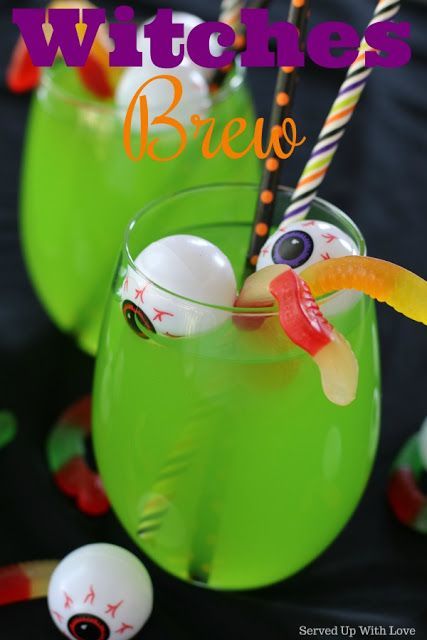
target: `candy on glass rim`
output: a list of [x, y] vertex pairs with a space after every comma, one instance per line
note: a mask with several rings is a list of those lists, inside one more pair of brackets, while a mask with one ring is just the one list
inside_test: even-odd
[[[179, 11], [173, 11], [173, 22], [183, 24], [184, 28], [184, 36], [181, 38], [174, 38], [172, 45], [172, 51], [174, 55], [179, 55], [181, 46], [184, 43], [184, 52], [185, 58], [191, 66], [199, 71], [204, 77], [208, 81], [215, 72], [215, 69], [202, 67], [193, 62], [187, 53], [187, 49], [186, 45], [189, 34], [194, 28], [206, 22], [198, 16], [187, 12]], [[144, 66], [150, 59], [150, 40], [145, 35], [145, 26], [149, 24], [154, 20], [155, 16], [153, 16], [148, 19], [139, 27], [137, 37], [137, 46], [144, 56]], [[219, 44], [215, 35], [212, 35], [210, 41], [210, 51], [213, 56], [220, 56], [224, 49]]]
[[91, 544], [76, 550], [64, 558], [53, 572], [48, 589], [48, 607], [53, 620], [60, 631], [71, 640], [112, 640], [117, 639], [128, 640], [136, 635], [147, 621], [151, 614], [153, 605], [153, 589], [149, 575], [142, 563], [129, 551], [111, 544]]
[[333, 259], [316, 264], [303, 271], [302, 277], [309, 285], [315, 297], [325, 295], [337, 290], [346, 289], [354, 289], [363, 293], [380, 302], [384, 302], [407, 317], [423, 324], [427, 324], [427, 281], [406, 269], [387, 261], [371, 257], [350, 256]]
[[[283, 264], [291, 267], [299, 274], [313, 264], [335, 258], [351, 255], [359, 255], [358, 249], [352, 238], [342, 230], [333, 224], [318, 220], [303, 220], [296, 222], [283, 222], [279, 228], [269, 239], [265, 244], [260, 253], [256, 269], [257, 271], [274, 264]], [[322, 312], [329, 316], [341, 313], [353, 307], [360, 298], [360, 294], [354, 291], [346, 291], [338, 296], [334, 296], [322, 308]]]
[[[406, 317], [427, 325], [427, 281], [406, 269], [387, 261], [371, 257], [353, 256], [347, 256], [317, 263], [302, 272], [301, 276], [309, 286], [314, 297], [323, 296], [344, 289], [354, 289], [363, 293], [380, 302], [384, 302]], [[238, 300], [239, 306], [252, 307], [271, 306], [274, 300], [268, 288], [268, 284], [272, 279], [289, 268], [285, 265], [275, 265], [257, 272], [247, 279]]]
[[[84, 86], [97, 98], [103, 100], [112, 98], [114, 94], [114, 88], [121, 73], [120, 69], [109, 66], [109, 53], [113, 48], [108, 31], [108, 25], [105, 23], [100, 26], [87, 61], [85, 65], [76, 69]], [[14, 50], [6, 74], [7, 85], [11, 91], [18, 93], [29, 91], [37, 87], [40, 82], [42, 73], [40, 68], [34, 66], [22, 36], [20, 36]], [[47, 10], [52, 9], [76, 8], [81, 10], [97, 8], [87, 0], [55, 0], [47, 5]], [[75, 26], [80, 39], [82, 37], [86, 28], [82, 22]], [[45, 26], [45, 36], [49, 39], [53, 28], [48, 22]], [[56, 55], [61, 56], [60, 49]]]
[[139, 254], [135, 261], [137, 269], [129, 268], [121, 288], [122, 307], [125, 318], [132, 329], [142, 337], [149, 337], [149, 332], [153, 332], [171, 337], [182, 337], [202, 333], [213, 329], [223, 324], [230, 315], [227, 311], [207, 307], [203, 304], [227, 307], [232, 307], [235, 301], [237, 288], [234, 272], [230, 262], [220, 249], [206, 240], [192, 235], [177, 235], [165, 237], [151, 244]]
[[[296, 321], [297, 314], [290, 318], [293, 311], [298, 308], [292, 300], [292, 288], [280, 288], [280, 278], [289, 278], [290, 267], [286, 265], [274, 265], [260, 270], [248, 278], [236, 303], [239, 307], [265, 307], [272, 306], [275, 298], [279, 303], [279, 313], [281, 324], [291, 340], [313, 355], [310, 349], [310, 331], [316, 323], [316, 315], [320, 323], [320, 317], [311, 300], [311, 296], [318, 297], [343, 289], [355, 289], [381, 302], [385, 302], [399, 312], [416, 321], [427, 324], [427, 281], [413, 273], [395, 264], [371, 257], [347, 256], [317, 263], [304, 270], [301, 277], [309, 287], [300, 297], [302, 318], [310, 321], [311, 325], [305, 332], [304, 323], [296, 323], [290, 327], [289, 321]], [[321, 369], [322, 377], [325, 365], [329, 366], [334, 382], [348, 383], [348, 389], [352, 388], [354, 381], [349, 373], [350, 369], [340, 370], [337, 359], [335, 374], [333, 370], [335, 356], [325, 363], [325, 358], [321, 356], [322, 363], [316, 360]], [[349, 362], [349, 356], [344, 356], [345, 342], [336, 339], [335, 344], [344, 361]], [[323, 320], [316, 328], [320, 330], [324, 324]], [[348, 380], [343, 379], [345, 370]], [[299, 288], [294, 284], [294, 293]], [[298, 329], [295, 336], [294, 328]]]
[[246, 281], [236, 303], [236, 307], [269, 307], [276, 300], [279, 307], [279, 321], [285, 332], [292, 342], [304, 350], [313, 358], [319, 369], [324, 393], [331, 402], [343, 406], [350, 404], [356, 397], [358, 381], [358, 363], [348, 342], [323, 316], [307, 285], [298, 274], [287, 265], [273, 265], [251, 275]]
[[41, 68], [37, 67], [33, 64], [28, 50], [22, 37], [20, 36], [13, 50], [11, 58], [6, 71], [6, 83], [9, 89], [14, 93], [24, 93], [30, 91], [39, 85], [41, 77]]
[[[209, 91], [207, 83], [201, 73], [190, 64], [185, 58], [179, 67], [172, 69], [163, 69], [156, 67], [151, 63], [145, 62], [143, 67], [130, 67], [124, 70], [117, 85], [115, 93], [115, 102], [125, 115], [138, 89], [145, 83], [150, 82], [145, 87], [143, 93], [147, 101], [149, 124], [153, 123], [154, 118], [161, 116], [171, 106], [176, 90], [170, 80], [163, 78], [148, 82], [157, 76], [172, 76], [180, 81], [182, 85], [182, 96], [180, 101], [173, 110], [173, 118], [179, 121], [184, 126], [189, 126], [191, 122], [191, 115], [196, 114], [203, 115], [209, 107]], [[135, 132], [139, 132], [141, 127], [139, 108], [135, 108], [132, 118], [132, 128]], [[157, 130], [170, 130], [170, 126], [162, 124], [156, 125]]]

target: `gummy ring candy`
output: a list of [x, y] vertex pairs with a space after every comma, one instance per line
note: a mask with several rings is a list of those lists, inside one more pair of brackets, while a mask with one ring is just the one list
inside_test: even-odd
[[104, 515], [109, 509], [109, 502], [105, 492], [99, 475], [90, 469], [85, 459], [85, 439], [90, 435], [91, 427], [91, 397], [87, 396], [72, 406], [61, 416], [48, 437], [47, 446], [48, 463], [56, 484], [62, 493], [75, 499], [78, 509], [87, 515], [94, 516]]
[[341, 334], [337, 332], [322, 314], [308, 286], [300, 276], [288, 266], [274, 265], [263, 269], [251, 275], [246, 281], [242, 291], [236, 302], [236, 306], [249, 307], [269, 306], [275, 298], [279, 305], [279, 319], [283, 329], [292, 342], [307, 352], [313, 359], [319, 368], [323, 389], [327, 398], [336, 404], [344, 406], [350, 404], [356, 396], [358, 380], [358, 363], [349, 344]]
[[[100, 27], [85, 65], [77, 70], [84, 86], [99, 99], [108, 99], [113, 97], [116, 84], [121, 70], [109, 66], [109, 53], [111, 46], [107, 27], [104, 23]], [[41, 77], [41, 69], [33, 64], [22, 36], [20, 36], [13, 52], [6, 74], [7, 85], [11, 91], [18, 93], [30, 91], [39, 85]], [[48, 5], [48, 9], [60, 9], [67, 8], [90, 9], [97, 8], [87, 0], [55, 0]], [[80, 22], [76, 26], [79, 37], [83, 36], [86, 29], [84, 23]], [[48, 23], [45, 27], [45, 34], [48, 38], [52, 28]], [[62, 55], [59, 51], [57, 55]]]
[[427, 534], [427, 495], [419, 488], [418, 484], [422, 475], [427, 469], [427, 452], [426, 448], [427, 430], [427, 418], [421, 430], [410, 438], [405, 444], [399, 453], [394, 463], [388, 484], [387, 497], [389, 504], [396, 518], [403, 524], [421, 533]]

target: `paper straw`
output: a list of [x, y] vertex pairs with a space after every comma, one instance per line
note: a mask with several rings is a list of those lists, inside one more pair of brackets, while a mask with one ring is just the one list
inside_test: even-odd
[[[291, 202], [284, 215], [285, 219], [295, 221], [305, 218], [309, 212], [313, 201], [325, 177], [343, 136], [366, 86], [369, 77], [374, 69], [365, 67], [365, 54], [369, 51], [374, 51], [363, 38], [360, 45], [358, 57], [350, 67], [336, 99], [329, 113], [319, 136], [318, 141], [312, 152], [292, 197]], [[392, 19], [398, 12], [400, 8], [400, 0], [380, 0], [369, 25]]]
[[[260, 252], [269, 234], [272, 223], [278, 184], [283, 161], [277, 157], [273, 147], [265, 163], [254, 219], [246, 264], [246, 275], [250, 274], [256, 266]], [[290, 115], [294, 99], [297, 71], [294, 67], [283, 67], [279, 69], [270, 119], [269, 131], [276, 127], [281, 127], [284, 120]], [[299, 41], [301, 49], [304, 45], [309, 11], [310, 0], [291, 0], [288, 21], [299, 29], [300, 36]]]
[[138, 536], [143, 540], [155, 540], [174, 501], [180, 480], [190, 468], [197, 450], [198, 433], [200, 429], [196, 414], [194, 420], [190, 420], [187, 428], [169, 453], [150, 490], [150, 496], [143, 506], [138, 522]]

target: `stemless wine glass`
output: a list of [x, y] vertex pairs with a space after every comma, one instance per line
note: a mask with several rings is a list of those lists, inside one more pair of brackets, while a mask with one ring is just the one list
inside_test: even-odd
[[[181, 579], [219, 589], [248, 589], [270, 584], [294, 574], [321, 553], [334, 539], [351, 516], [365, 487], [376, 451], [379, 429], [379, 363], [374, 302], [363, 296], [349, 296], [346, 291], [335, 294], [335, 300], [347, 295], [346, 303], [331, 305], [333, 325], [349, 340], [361, 367], [357, 399], [347, 408], [331, 404], [322, 393], [319, 372], [308, 355], [290, 344], [271, 309], [257, 310], [268, 320], [251, 331], [245, 330], [249, 310], [219, 309], [163, 291], [154, 281], [147, 285], [160, 295], [167, 295], [177, 314], [186, 314], [191, 335], [179, 339], [155, 333], [149, 328], [153, 310], [146, 306], [145, 314], [131, 313], [135, 293], [129, 285], [129, 276], [148, 280], [135, 264], [135, 258], [149, 244], [169, 234], [194, 234], [214, 243], [231, 259], [236, 275], [242, 274], [258, 188], [250, 185], [219, 185], [187, 191], [151, 204], [131, 222], [107, 307], [96, 370], [94, 421], [95, 452], [102, 476], [114, 509], [131, 537], [149, 557], [170, 573]], [[331, 222], [349, 233], [364, 256], [366, 243], [354, 223], [337, 208], [319, 199], [314, 204], [311, 217]], [[290, 191], [281, 189], [276, 206], [276, 224], [289, 201]], [[222, 322], [214, 329], [204, 330], [207, 315], [222, 312]]]
[[[153, 199], [191, 186], [227, 180], [258, 179], [259, 162], [252, 152], [237, 162], [221, 154], [209, 161], [202, 156], [200, 137], [196, 141], [189, 132], [187, 149], [178, 159], [168, 162], [157, 162], [146, 157], [136, 164], [128, 158], [123, 147], [123, 129], [124, 113], [113, 104], [97, 101], [82, 86], [75, 71], [58, 60], [52, 69], [46, 70], [32, 104], [24, 158], [21, 206], [22, 239], [27, 266], [37, 292], [48, 313], [62, 330], [73, 333], [82, 347], [91, 353], [96, 351], [103, 306], [106, 300], [113, 265], [120, 247], [120, 240], [126, 225], [136, 210]], [[233, 117], [244, 117], [248, 123], [247, 133], [241, 137], [242, 149], [248, 146], [254, 121], [251, 101], [244, 82], [244, 71], [239, 67], [221, 90], [210, 99], [205, 115], [217, 119], [211, 146], [217, 147], [224, 127]], [[167, 157], [177, 148], [176, 133], [159, 129], [156, 133], [160, 140], [160, 154]], [[137, 149], [139, 135], [135, 134], [134, 144]]]

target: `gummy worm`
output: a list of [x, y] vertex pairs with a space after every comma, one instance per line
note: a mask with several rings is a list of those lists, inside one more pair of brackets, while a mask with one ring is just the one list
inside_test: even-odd
[[109, 502], [98, 474], [90, 469], [85, 459], [85, 439], [90, 436], [91, 428], [91, 397], [87, 396], [73, 405], [60, 417], [49, 436], [47, 443], [47, 454], [49, 467], [53, 475], [54, 480], [61, 492], [75, 500], [78, 509], [87, 515], [94, 516], [104, 515], [109, 509]]
[[5, 605], [29, 600], [42, 598], [47, 596], [49, 582], [52, 574], [59, 562], [55, 560], [47, 560], [45, 561], [37, 561], [15, 564], [0, 568], [0, 605]]
[[427, 281], [413, 273], [395, 264], [375, 258], [356, 256], [347, 256], [340, 258], [330, 259], [313, 265], [304, 271], [301, 276], [308, 284], [314, 296], [318, 297], [342, 289], [354, 289], [360, 291], [377, 300], [386, 303], [400, 313], [420, 323], [427, 324]]
[[247, 279], [241, 293], [236, 302], [236, 306], [245, 307], [270, 306], [275, 298], [279, 305], [279, 319], [283, 329], [293, 343], [305, 350], [313, 359], [319, 368], [324, 392], [328, 399], [336, 404], [344, 406], [350, 404], [356, 396], [358, 380], [358, 363], [348, 342], [323, 316], [306, 282], [294, 271], [289, 266], [273, 265], [255, 273]]

